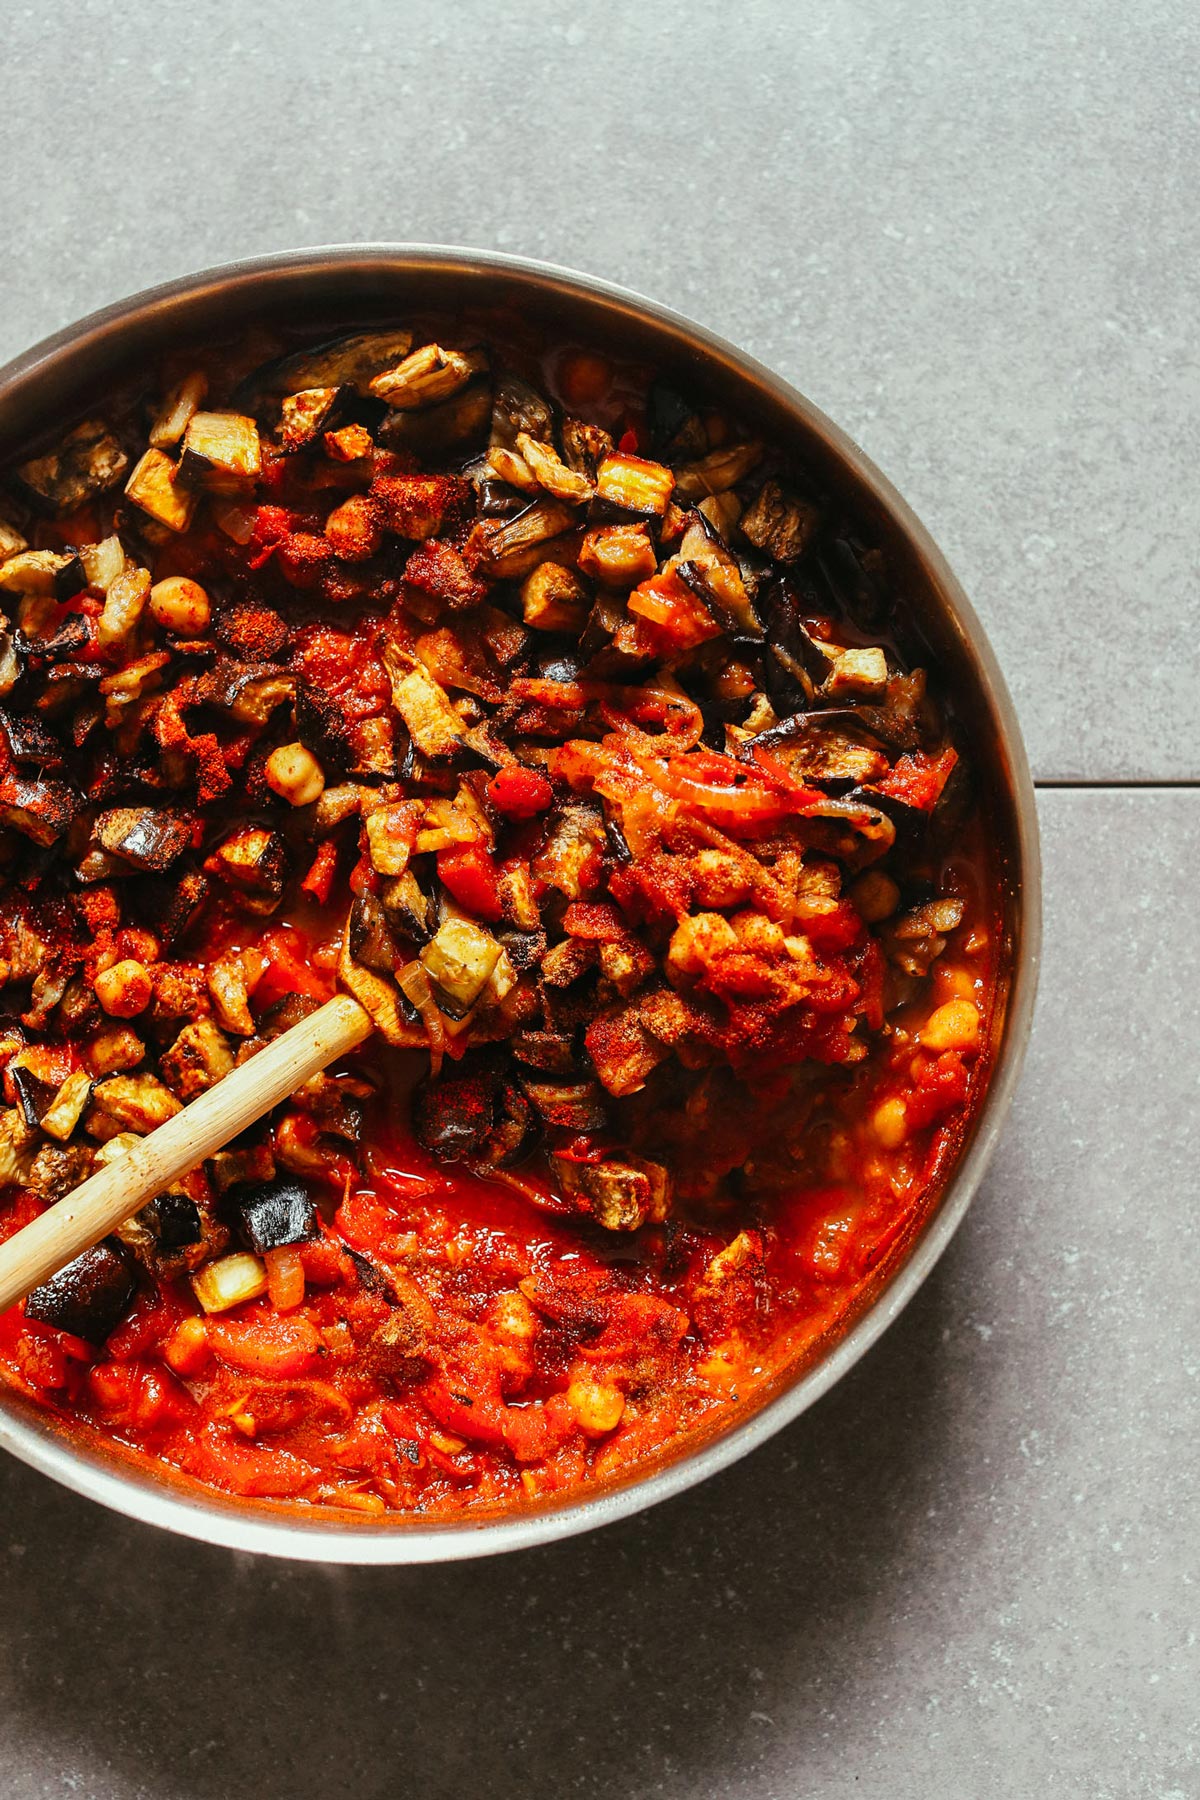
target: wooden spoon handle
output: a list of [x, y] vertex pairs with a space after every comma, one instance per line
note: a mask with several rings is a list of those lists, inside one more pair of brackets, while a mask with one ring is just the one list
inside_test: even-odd
[[8, 1308], [237, 1135], [323, 1068], [364, 1041], [374, 1028], [368, 1013], [351, 997], [340, 994], [280, 1036], [124, 1154], [106, 1166], [0, 1246], [0, 1312]]

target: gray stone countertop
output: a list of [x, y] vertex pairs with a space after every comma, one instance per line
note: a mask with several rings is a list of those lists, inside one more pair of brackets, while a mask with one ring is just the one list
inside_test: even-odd
[[415, 1570], [342, 1571], [237, 1558], [128, 1524], [7, 1461], [0, 1468], [0, 1791], [13, 1800], [299, 1800], [581, 1795], [616, 1800], [1029, 1800], [1188, 1800], [1200, 1791], [1195, 1696], [1197, 931], [1197, 353], [1197, 13], [1181, 0], [935, 5], [911, 0], [534, 8], [495, 0], [442, 4], [69, 0], [54, 10], [11, 7], [5, 20], [0, 189], [5, 227], [0, 356], [137, 287], [231, 257], [303, 243], [408, 239], [495, 247], [577, 266], [642, 289], [728, 335], [796, 382], [860, 440], [926, 519], [975, 599], [1012, 685], [1038, 779], [1047, 870], [1047, 968], [1028, 1068], [1000, 1152], [957, 1239], [908, 1311], [833, 1394], [749, 1460], [677, 1501], [590, 1537], [492, 1562]]

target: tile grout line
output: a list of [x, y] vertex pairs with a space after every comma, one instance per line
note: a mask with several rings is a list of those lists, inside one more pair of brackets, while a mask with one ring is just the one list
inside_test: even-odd
[[1200, 780], [1188, 778], [1172, 779], [1168, 778], [1092, 779], [1057, 778], [1035, 778], [1033, 784], [1036, 791], [1195, 791], [1200, 790]]

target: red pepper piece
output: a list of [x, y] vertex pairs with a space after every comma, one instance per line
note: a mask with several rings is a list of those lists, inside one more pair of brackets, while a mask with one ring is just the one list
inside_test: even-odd
[[480, 841], [446, 847], [437, 854], [437, 868], [439, 879], [450, 894], [464, 909], [481, 919], [494, 922], [501, 918], [502, 912], [496, 866], [491, 853]]
[[501, 769], [488, 784], [487, 795], [498, 811], [510, 818], [526, 819], [546, 810], [553, 802], [553, 790], [549, 781], [540, 772], [515, 764]]

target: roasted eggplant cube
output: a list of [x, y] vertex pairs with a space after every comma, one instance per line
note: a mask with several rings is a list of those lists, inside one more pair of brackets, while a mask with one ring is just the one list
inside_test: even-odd
[[248, 827], [231, 834], [205, 861], [203, 871], [224, 881], [240, 895], [243, 907], [250, 912], [266, 917], [281, 903], [288, 870], [286, 847], [282, 837], [261, 827]]
[[281, 417], [281, 439], [284, 450], [295, 452], [310, 445], [323, 433], [333, 429], [339, 424], [352, 393], [348, 387], [332, 386], [308, 389], [289, 395], [283, 399]]
[[599, 468], [596, 480], [596, 500], [609, 510], [606, 516], [636, 515], [646, 517], [661, 516], [666, 510], [675, 482], [674, 473], [664, 465], [629, 454], [614, 454], [604, 459]]
[[496, 1083], [490, 1071], [477, 1069], [448, 1075], [437, 1081], [426, 1080], [417, 1088], [413, 1098], [413, 1124], [418, 1143], [442, 1162], [474, 1162], [482, 1156], [495, 1121]]
[[820, 523], [820, 513], [816, 507], [785, 491], [777, 481], [769, 479], [763, 485], [755, 499], [741, 516], [740, 527], [744, 536], [757, 549], [781, 563], [796, 562], [803, 556], [813, 540]]
[[79, 592], [88, 584], [81, 559], [74, 552], [60, 553], [47, 550], [21, 551], [6, 559], [0, 566], [0, 590], [10, 593], [46, 598], [67, 599]]
[[261, 449], [257, 423], [250, 416], [229, 412], [196, 412], [189, 422], [183, 438], [179, 477], [183, 483], [213, 492], [236, 495], [243, 492], [257, 480], [261, 472]]
[[647, 1222], [659, 1222], [666, 1217], [671, 1202], [671, 1177], [665, 1167], [640, 1156], [624, 1154], [598, 1163], [583, 1163], [561, 1156], [551, 1156], [551, 1167], [564, 1192], [608, 1230], [632, 1231]]
[[193, 826], [177, 814], [145, 806], [133, 806], [108, 810], [99, 814], [93, 827], [92, 845], [143, 872], [162, 873], [192, 844]]
[[274, 1249], [311, 1240], [318, 1235], [318, 1219], [315, 1205], [304, 1184], [290, 1178], [265, 1183], [232, 1187], [224, 1197], [223, 1204], [244, 1246], [260, 1256]]
[[395, 879], [385, 880], [381, 885], [380, 899], [386, 919], [392, 930], [419, 943], [425, 943], [432, 934], [435, 922], [435, 910], [433, 904], [421, 887], [413, 871], [409, 869]]
[[430, 343], [419, 348], [393, 368], [384, 371], [371, 381], [369, 390], [372, 396], [399, 410], [416, 410], [444, 401], [456, 394], [486, 367], [487, 357], [480, 351], [459, 352]]
[[118, 483], [127, 470], [128, 460], [119, 443], [102, 421], [88, 420], [79, 425], [52, 451], [20, 465], [16, 473], [20, 484], [38, 510], [59, 516], [71, 513], [97, 495]]
[[176, 481], [176, 465], [164, 451], [152, 448], [147, 450], [133, 470], [126, 485], [125, 492], [136, 505], [158, 523], [177, 533], [183, 533], [188, 529], [199, 497]]
[[203, 1223], [200, 1211], [194, 1200], [180, 1192], [168, 1192], [159, 1196], [143, 1209], [139, 1217], [152, 1233], [161, 1252], [171, 1252], [187, 1248], [202, 1241]]
[[56, 770], [62, 767], [64, 762], [62, 747], [58, 739], [36, 715], [14, 711], [10, 713], [0, 709], [0, 730], [12, 760], [23, 765], [34, 765], [42, 770]]
[[501, 946], [486, 930], [466, 919], [447, 918], [421, 954], [421, 961], [434, 984], [439, 1002], [450, 1017], [461, 1017], [474, 1006], [487, 984], [501, 956]]
[[436, 759], [452, 756], [467, 729], [446, 693], [414, 656], [396, 646], [389, 645], [384, 652], [384, 659], [391, 681], [393, 705], [403, 720], [413, 741], [424, 756]]
[[366, 891], [355, 896], [349, 916], [348, 931], [348, 947], [351, 958], [364, 967], [381, 974], [393, 974], [401, 965], [403, 960], [391, 935], [383, 905], [374, 894]]
[[281, 400], [304, 389], [348, 387], [364, 399], [368, 394], [370, 381], [382, 370], [392, 366], [409, 352], [413, 334], [401, 328], [343, 336], [274, 360], [258, 368], [239, 385], [233, 397], [235, 404], [260, 414], [273, 423]]
[[418, 411], [391, 410], [378, 430], [379, 442], [390, 450], [408, 451], [427, 460], [451, 454], [465, 458], [485, 443], [492, 412], [492, 389], [489, 377], [473, 381], [449, 399]]
[[82, 808], [81, 797], [66, 783], [55, 779], [26, 780], [11, 768], [0, 780], [0, 822], [10, 825], [37, 844], [47, 847], [62, 837]]
[[25, 1303], [25, 1317], [101, 1346], [130, 1309], [137, 1286], [135, 1266], [127, 1249], [116, 1239], [108, 1239], [83, 1253], [29, 1295]]

